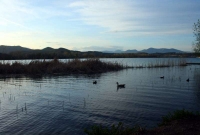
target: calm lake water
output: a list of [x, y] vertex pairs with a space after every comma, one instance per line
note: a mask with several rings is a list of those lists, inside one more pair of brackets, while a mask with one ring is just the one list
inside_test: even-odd
[[[127, 126], [131, 126], [138, 124], [144, 127], [149, 128], [155, 127], [161, 120], [161, 117], [169, 112], [179, 109], [184, 109], [192, 111], [200, 111], [200, 65], [191, 65], [184, 67], [156, 68], [143, 68], [123, 70], [122, 71], [91, 75], [78, 75], [56, 76], [45, 76], [41, 78], [34, 78], [22, 76], [11, 78], [12, 77], [6, 78], [4, 77], [0, 78], [0, 134], [13, 134], [17, 135], [28, 134], [55, 134], [84, 135], [83, 129], [94, 124], [100, 124], [108, 126], [122, 122]], [[164, 59], [156, 59], [150, 58], [146, 59], [142, 58], [133, 59], [101, 59], [106, 61], [119, 62], [129, 65], [143, 65], [155, 62], [161, 61]], [[116, 82], [126, 84], [126, 87], [121, 89], [117, 89]], [[188, 62], [200, 62], [200, 59], [196, 58], [192, 58], [188, 59], [184, 59]], [[93, 84], [93, 80], [97, 80], [97, 85]], [[164, 80], [159, 77], [164, 75]], [[189, 82], [185, 81], [189, 78]], [[178, 59], [172, 59], [176, 61]]]

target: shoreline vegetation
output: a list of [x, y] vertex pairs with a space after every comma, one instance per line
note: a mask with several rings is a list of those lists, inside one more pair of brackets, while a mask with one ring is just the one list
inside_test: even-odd
[[21, 63], [16, 61], [12, 63], [6, 62], [0, 62], [0, 74], [6, 75], [7, 74], [24, 74], [35, 75], [60, 74], [83, 74], [102, 73], [112, 71], [118, 71], [123, 69], [136, 68], [160, 68], [164, 67], [183, 66], [187, 66], [186, 60], [182, 59], [178, 61], [169, 60], [157, 61], [156, 62], [142, 65], [134, 65], [130, 66], [121, 64], [117, 62], [109, 62], [101, 61], [100, 59], [96, 58], [91, 58], [83, 60], [79, 59], [74, 59], [63, 62], [57, 59], [49, 60], [34, 60], [28, 63]]
[[200, 113], [198, 112], [194, 113], [183, 109], [181, 110], [177, 110], [172, 113], [168, 113], [167, 115], [162, 117], [162, 119], [161, 123], [158, 123], [158, 126], [152, 129], [147, 129], [140, 127], [142, 126], [137, 125], [131, 128], [129, 127], [125, 127], [120, 121], [119, 124], [117, 126], [113, 125], [109, 128], [108, 127], [104, 127], [101, 125], [94, 125], [89, 128], [84, 129], [84, 132], [88, 135], [178, 135], [176, 134], [183, 135], [198, 135], [200, 132]]
[[103, 62], [98, 59], [89, 59], [85, 60], [75, 59], [69, 60], [66, 62], [62, 62], [57, 59], [52, 59], [54, 60], [34, 60], [27, 64], [24, 64], [16, 61], [11, 64], [12, 63], [0, 63], [0, 74], [24, 74], [35, 75], [58, 74], [72, 74], [70, 73], [79, 74], [83, 74], [97, 73], [101, 73], [111, 71], [116, 71], [120, 70], [124, 68], [123, 66], [117, 63], [105, 62]]
[[182, 66], [187, 66], [186, 60], [181, 58], [177, 61], [175, 61], [171, 59], [165, 60], [160, 60], [162, 61], [157, 60], [153, 63], [143, 64], [144, 65], [139, 65], [128, 67], [129, 68], [158, 68], [167, 67]]

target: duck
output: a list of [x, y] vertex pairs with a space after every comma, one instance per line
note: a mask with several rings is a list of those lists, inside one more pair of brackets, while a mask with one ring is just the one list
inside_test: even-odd
[[93, 84], [97, 84], [97, 83], [96, 79], [94, 82], [93, 80]]
[[159, 77], [162, 79], [164, 79], [164, 76], [161, 76], [163, 77]]
[[185, 81], [189, 82], [190, 81], [189, 78]]
[[125, 87], [125, 84], [120, 84], [117, 82], [116, 81], [117, 87]]

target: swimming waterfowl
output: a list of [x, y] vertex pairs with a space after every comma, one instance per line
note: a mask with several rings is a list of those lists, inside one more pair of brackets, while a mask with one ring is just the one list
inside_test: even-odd
[[164, 79], [164, 76], [161, 76], [163, 77], [159, 77], [162, 79]]
[[120, 84], [117, 82], [116, 81], [117, 87], [125, 87], [125, 84]]
[[189, 78], [185, 81], [189, 82]]
[[97, 83], [96, 79], [94, 82], [93, 80], [93, 84], [97, 84]]

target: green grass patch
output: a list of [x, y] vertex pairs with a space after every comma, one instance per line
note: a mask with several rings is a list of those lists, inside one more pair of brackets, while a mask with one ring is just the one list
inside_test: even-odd
[[193, 113], [195, 112], [188, 111], [184, 109], [181, 110], [177, 110], [172, 113], [168, 113], [167, 115], [162, 117], [162, 122], [157, 125], [160, 126], [161, 126], [169, 124], [171, 121], [190, 118], [200, 117], [200, 113], [199, 112]]

